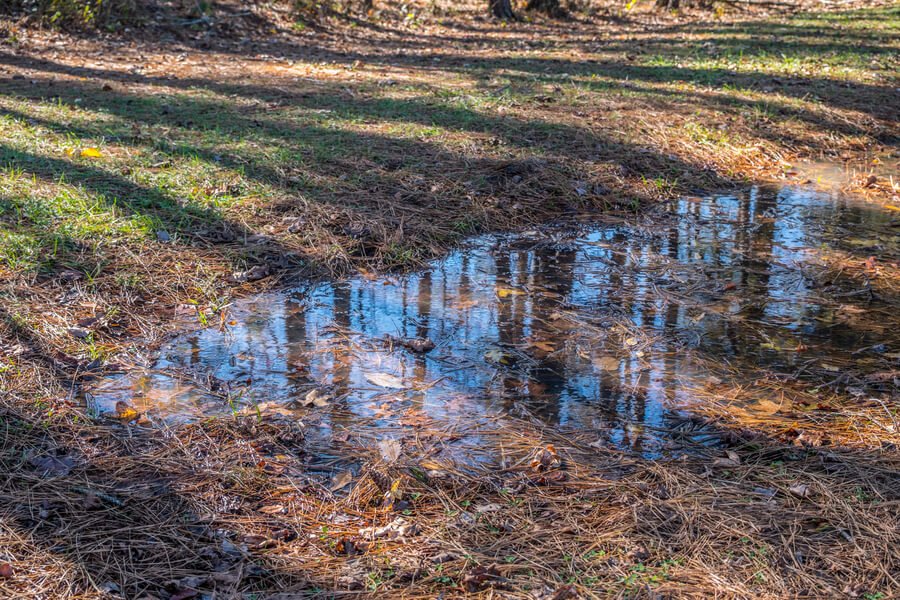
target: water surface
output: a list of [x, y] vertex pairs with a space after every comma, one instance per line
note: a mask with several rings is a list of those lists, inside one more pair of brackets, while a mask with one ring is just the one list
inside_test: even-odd
[[[755, 188], [741, 195], [683, 199], [633, 222], [609, 221], [578, 230], [549, 228], [513, 236], [479, 237], [421, 273], [401, 277], [359, 278], [247, 299], [233, 306], [225, 328], [209, 328], [184, 334], [165, 347], [154, 365], [101, 381], [90, 390], [90, 398], [99, 411], [110, 411], [123, 399], [153, 420], [194, 419], [256, 410], [302, 420], [325, 436], [367, 426], [395, 432], [425, 425], [452, 433], [510, 412], [532, 416], [552, 426], [595, 429], [608, 444], [653, 456], [677, 450], [678, 445], [667, 432], [711, 384], [730, 383], [750, 387], [761, 378], [783, 377], [811, 388], [897, 397], [889, 382], [866, 383], [865, 375], [898, 367], [900, 317], [883, 291], [834, 269], [836, 262], [894, 264], [900, 259], [900, 213], [855, 203], [835, 195], [798, 187], [773, 190]], [[431, 340], [435, 348], [418, 352], [411, 340]], [[772, 400], [761, 391], [749, 401]], [[311, 391], [324, 400], [312, 402]]]

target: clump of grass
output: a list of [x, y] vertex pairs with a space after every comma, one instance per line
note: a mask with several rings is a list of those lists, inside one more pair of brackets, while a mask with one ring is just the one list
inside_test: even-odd
[[140, 15], [139, 4], [134, 0], [4, 0], [0, 5], [0, 11], [25, 14], [32, 19], [36, 19], [51, 25], [63, 28], [117, 28], [127, 23], [135, 22]]

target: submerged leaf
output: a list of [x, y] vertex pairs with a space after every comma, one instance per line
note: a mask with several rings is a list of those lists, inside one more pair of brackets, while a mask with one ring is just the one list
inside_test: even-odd
[[317, 407], [324, 407], [329, 404], [330, 396], [317, 389], [314, 389], [307, 393], [304, 399], [301, 403], [304, 406], [308, 407], [312, 406]]
[[385, 373], [365, 373], [364, 376], [368, 382], [381, 387], [393, 389], [402, 389], [406, 387], [400, 377]]
[[603, 371], [612, 371], [610, 372], [618, 371], [621, 361], [614, 357], [610, 356], [598, 357], [593, 362], [594, 366]]
[[512, 296], [524, 295], [525, 293], [524, 291], [512, 288], [507, 288], [499, 287], [496, 291], [497, 296], [502, 299]]
[[115, 417], [123, 421], [128, 422], [135, 420], [140, 416], [139, 412], [124, 401], [118, 401], [115, 406]]

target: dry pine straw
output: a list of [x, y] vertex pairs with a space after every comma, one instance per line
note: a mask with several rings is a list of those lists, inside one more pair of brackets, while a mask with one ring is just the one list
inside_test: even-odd
[[900, 566], [900, 483], [896, 453], [787, 447], [767, 441], [742, 442], [731, 434], [731, 451], [707, 450], [687, 459], [650, 460], [591, 445], [597, 434], [545, 430], [529, 422], [507, 420], [478, 435], [485, 440], [483, 463], [471, 467], [454, 463], [428, 445], [429, 430], [411, 431], [401, 439], [403, 452], [397, 462], [385, 465], [372, 441], [358, 437], [339, 445], [337, 453], [357, 467], [351, 484], [334, 493], [329, 477], [310, 471], [302, 430], [294, 423], [228, 419], [162, 429], [92, 423], [66, 407], [41, 418], [5, 400], [0, 417], [4, 433], [0, 461], [8, 476], [0, 486], [0, 563], [9, 563], [13, 575], [0, 579], [2, 597], [101, 598], [99, 589], [121, 590], [125, 597], [168, 598], [199, 589], [225, 599], [251, 590], [269, 595], [321, 591], [343, 596], [370, 593], [387, 597], [455, 597], [468, 593], [507, 598], [688, 596], [752, 597], [888, 597], [900, 591], [896, 575]]
[[[733, 455], [711, 450], [690, 459], [653, 461], [593, 447], [587, 433], [562, 434], [513, 420], [481, 435], [504, 448], [503, 464], [488, 450], [480, 467], [463, 467], [420, 450], [407, 439], [399, 462], [385, 466], [371, 443], [349, 443], [342, 450], [358, 466], [352, 484], [334, 494], [329, 479], [310, 472], [302, 431], [282, 423], [221, 420], [158, 430], [94, 422], [61, 401], [28, 406], [20, 398], [60, 397], [60, 390], [37, 390], [34, 382], [65, 381], [84, 368], [83, 345], [66, 334], [65, 327], [116, 306], [123, 312], [95, 326], [101, 350], [112, 355], [139, 340], [159, 340], [161, 315], [197, 291], [198, 283], [224, 277], [241, 245], [199, 243], [118, 249], [109, 270], [141, 273], [146, 297], [129, 299], [109, 280], [92, 287], [60, 277], [47, 281], [23, 281], [3, 273], [7, 311], [44, 325], [38, 333], [15, 331], [4, 313], [0, 354], [15, 359], [15, 369], [0, 373], [3, 481], [0, 485], [0, 568], [0, 597], [94, 598], [119, 589], [123, 596], [166, 599], [198, 589], [226, 599], [238, 592], [371, 594], [389, 597], [454, 597], [468, 593], [507, 598], [543, 598], [675, 595], [693, 597], [889, 597], [900, 594], [899, 458], [893, 449], [787, 447], [761, 437], [731, 439]], [[574, 211], [592, 207], [572, 194], [572, 184], [589, 167], [573, 159], [564, 164], [551, 158], [521, 175], [522, 161], [477, 164], [499, 173], [478, 214], [485, 229], [508, 229], [542, 221], [559, 210], [546, 211], [543, 198], [568, 196]], [[664, 120], [668, 107], [630, 101], [608, 108], [644, 115], [624, 122], [655, 148], [713, 168], [680, 182], [687, 188], [716, 186], [729, 177], [767, 177], [806, 149], [762, 140], [753, 151], [724, 145], [710, 152], [653, 125]], [[396, 223], [367, 213], [363, 221], [378, 244], [370, 255], [351, 257], [354, 243], [343, 232], [360, 224], [338, 210], [334, 218], [310, 207], [307, 247], [348, 247], [325, 262], [325, 270], [392, 266], [382, 249], [395, 241]], [[427, 216], [409, 215], [404, 235], [418, 236], [422, 259], [446, 250], [446, 224], [474, 207], [446, 202], [456, 194], [443, 167]], [[606, 149], [630, 171], [609, 168], [593, 174], [617, 195], [651, 201], [662, 193], [638, 174], [657, 171], [658, 163], [635, 151], [622, 157], [615, 144]], [[373, 189], [379, 214], [401, 213], [420, 207], [414, 197], [397, 199], [393, 190]], [[556, 105], [527, 108], [534, 115], [564, 124], [584, 123], [575, 111]], [[829, 151], [854, 153], [850, 139], [828, 136]], [[81, 288], [79, 302], [64, 308], [57, 299], [71, 288]], [[246, 73], [247, 64], [231, 58], [224, 77]], [[404, 538], [388, 540], [399, 515], [406, 521]], [[879, 264], [885, 284], [895, 291], [893, 266]], [[159, 265], [196, 264], [197, 270], [159, 272]], [[373, 540], [359, 530], [391, 525], [384, 536]], [[881, 181], [868, 193], [889, 196], [897, 191]], [[768, 427], [764, 419], [753, 426], [777, 436], [780, 420]], [[125, 48], [115, 49], [123, 65], [132, 61]], [[103, 47], [70, 55], [103, 56]], [[217, 282], [207, 294], [220, 295], [225, 287]], [[845, 118], [853, 111], [824, 111]], [[348, 50], [342, 34], [335, 43]]]

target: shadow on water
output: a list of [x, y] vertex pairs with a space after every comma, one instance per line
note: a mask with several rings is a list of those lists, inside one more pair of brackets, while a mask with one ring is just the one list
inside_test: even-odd
[[[829, 253], [891, 261], [900, 258], [895, 215], [805, 188], [754, 189], [743, 195], [682, 199], [642, 222], [601, 224], [582, 231], [547, 229], [515, 236], [478, 238], [424, 272], [400, 278], [357, 279], [249, 299], [234, 307], [225, 326], [189, 333], [174, 340], [151, 367], [99, 382], [86, 395], [102, 413], [124, 399], [153, 419], [180, 420], [233, 411], [271, 411], [302, 419], [325, 438], [309, 438], [316, 444], [339, 432], [369, 426], [387, 432], [421, 418], [463, 430], [508, 412], [532, 415], [551, 425], [595, 429], [608, 443], [652, 457], [680, 452], [671, 427], [710, 382], [742, 385], [764, 374], [805, 386], [878, 395], [892, 393], [864, 376], [896, 367], [898, 318], [884, 297], [863, 283], [842, 279], [827, 268]], [[325, 407], [309, 406], [313, 390], [329, 399]], [[436, 346], [424, 353], [414, 340], [428, 339]]]

